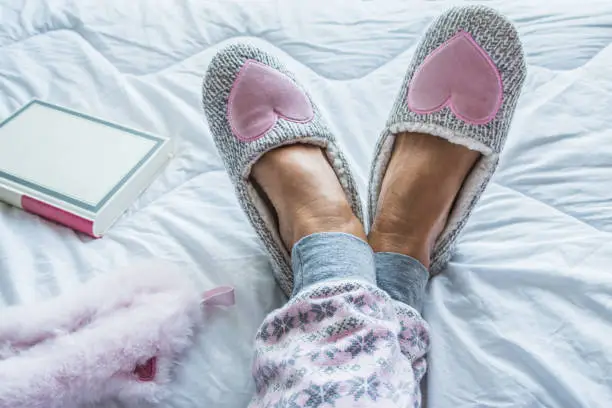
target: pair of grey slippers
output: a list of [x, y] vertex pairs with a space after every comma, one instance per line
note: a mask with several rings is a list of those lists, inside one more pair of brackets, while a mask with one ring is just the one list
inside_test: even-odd
[[[435, 20], [425, 33], [409, 66], [395, 103], [376, 147], [370, 174], [367, 223], [371, 226], [376, 215], [380, 190], [393, 149], [396, 135], [403, 132], [416, 132], [430, 134], [481, 152], [480, 158], [466, 178], [456, 198], [445, 228], [435, 243], [430, 266], [431, 276], [443, 271], [452, 255], [457, 238], [496, 169], [526, 74], [526, 64], [517, 31], [507, 19], [492, 9], [482, 6], [469, 6], [450, 9]], [[217, 147], [235, 187], [240, 203], [271, 256], [275, 276], [282, 290], [288, 295], [292, 293], [293, 281], [290, 251], [283, 245], [274, 209], [253, 182], [250, 176], [252, 165], [267, 151], [289, 144], [306, 143], [322, 147], [356, 216], [363, 220], [362, 206], [349, 165], [336, 140], [327, 127], [321, 113], [309, 95], [292, 74], [274, 57], [250, 45], [234, 44], [220, 51], [212, 60], [203, 83], [203, 107]]]

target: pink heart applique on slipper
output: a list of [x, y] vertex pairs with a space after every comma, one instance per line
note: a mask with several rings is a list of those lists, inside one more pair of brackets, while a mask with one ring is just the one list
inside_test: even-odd
[[457, 117], [470, 124], [479, 125], [488, 123], [494, 119], [502, 104], [503, 89], [501, 76], [496, 66], [484, 49], [479, 46], [469, 33], [460, 30], [458, 33], [427, 56], [412, 78], [407, 97], [408, 107], [414, 112], [420, 114], [427, 114], [437, 112], [448, 106]]
[[242, 67], [230, 91], [228, 106], [228, 120], [233, 133], [240, 141], [247, 142], [256, 140], [264, 136], [276, 123], [279, 117], [296, 123], [306, 123], [313, 119], [314, 113], [310, 101], [306, 95], [290, 78], [276, 70], [254, 60], [248, 60]]

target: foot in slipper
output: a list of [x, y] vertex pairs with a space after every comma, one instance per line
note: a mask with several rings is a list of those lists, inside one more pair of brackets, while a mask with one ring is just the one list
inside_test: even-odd
[[432, 275], [442, 271], [450, 259], [458, 236], [496, 169], [526, 73], [525, 60], [517, 31], [509, 21], [492, 9], [482, 6], [455, 7], [437, 18], [426, 32], [414, 55], [385, 128], [378, 142], [370, 174], [369, 203], [370, 244], [377, 252], [398, 252], [413, 256], [429, 268]]
[[207, 71], [203, 86], [203, 103], [206, 117], [217, 147], [235, 187], [240, 202], [249, 219], [271, 256], [273, 270], [281, 288], [289, 297], [293, 286], [290, 251], [294, 243], [302, 237], [317, 232], [346, 232], [364, 238], [361, 206], [356, 186], [347, 162], [312, 99], [295, 78], [277, 59], [250, 45], [234, 44], [220, 51], [213, 59]]

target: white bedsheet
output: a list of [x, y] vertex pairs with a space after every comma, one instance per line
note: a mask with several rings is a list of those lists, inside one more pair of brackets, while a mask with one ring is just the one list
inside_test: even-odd
[[[216, 50], [231, 41], [247, 40], [281, 56], [310, 89], [347, 152], [363, 192], [374, 142], [383, 124], [421, 31], [448, 2], [366, 1], [313, 1], [81, 0], [4, 0], [0, 5], [0, 120], [34, 97], [88, 112], [94, 115], [174, 138], [179, 146], [177, 157], [104, 239], [95, 241], [0, 203], [0, 311], [14, 304], [36, 302], [77, 288], [91, 276], [152, 256], [178, 263], [205, 288], [224, 283], [237, 287], [238, 306], [216, 313], [178, 369], [173, 396], [163, 407], [245, 407], [254, 388], [250, 377], [251, 339], [265, 314], [282, 303], [263, 250], [237, 204], [200, 110], [201, 77]], [[519, 0], [487, 3], [503, 10], [516, 22], [523, 37], [530, 71], [500, 169], [463, 235], [447, 274], [432, 280], [424, 313], [431, 325], [433, 341], [427, 385], [428, 407], [609, 407], [612, 402], [612, 50], [612, 4], [609, 0], [547, 1]]]

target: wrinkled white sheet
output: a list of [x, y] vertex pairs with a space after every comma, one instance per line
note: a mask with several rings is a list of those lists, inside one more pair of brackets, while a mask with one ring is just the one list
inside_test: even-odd
[[[157, 257], [179, 264], [205, 288], [227, 283], [237, 287], [237, 307], [217, 313], [197, 339], [198, 345], [180, 362], [173, 396], [163, 407], [245, 407], [254, 388], [250, 378], [251, 340], [263, 316], [284, 301], [272, 278], [263, 250], [237, 204], [200, 110], [201, 77], [216, 50], [231, 41], [247, 40], [282, 57], [310, 89], [343, 144], [364, 192], [369, 158], [421, 31], [448, 2], [392, 1], [310, 1], [82, 0], [4, 0], [0, 5], [0, 120], [34, 97], [176, 139], [178, 147], [177, 157], [103, 240], [94, 241], [0, 203], [0, 310], [14, 304], [34, 302], [75, 289], [95, 273], [103, 273], [143, 257]], [[432, 327], [433, 344], [427, 387], [429, 407], [608, 407], [612, 399], [612, 149], [612, 4], [609, 0], [557, 1], [489, 1], [516, 22], [523, 37], [530, 71], [499, 172], [467, 227], [448, 273], [433, 280], [428, 290], [425, 315]]]

